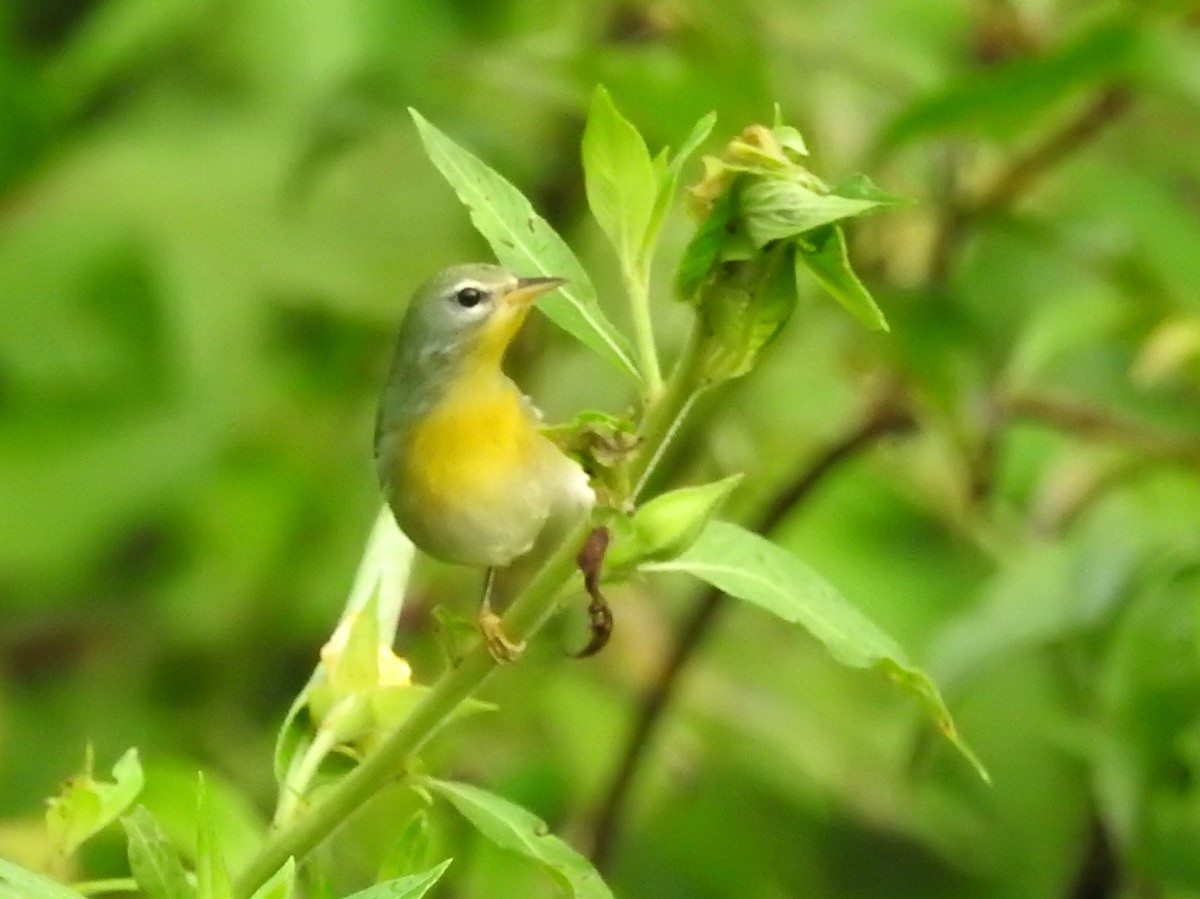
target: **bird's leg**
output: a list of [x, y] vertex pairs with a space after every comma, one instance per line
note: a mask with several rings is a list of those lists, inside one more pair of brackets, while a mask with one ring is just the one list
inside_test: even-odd
[[485, 578], [483, 597], [478, 616], [478, 625], [489, 652], [497, 661], [503, 663], [515, 661], [525, 650], [525, 641], [515, 644], [509, 640], [502, 630], [501, 619], [492, 609], [490, 600], [495, 578], [495, 568], [488, 567]]
[[610, 537], [607, 527], [599, 526], [590, 532], [576, 558], [576, 562], [583, 575], [585, 588], [590, 598], [588, 609], [591, 637], [586, 646], [574, 655], [578, 658], [586, 658], [598, 652], [608, 643], [613, 627], [613, 614], [599, 588], [602, 566]]

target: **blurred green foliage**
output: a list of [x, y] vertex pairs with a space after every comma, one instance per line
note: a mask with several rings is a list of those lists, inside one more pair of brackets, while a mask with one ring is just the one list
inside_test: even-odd
[[[464, 213], [425, 159], [404, 107], [414, 106], [520, 186], [581, 254], [604, 300], [620, 282], [603, 234], [588, 218], [578, 152], [588, 101], [600, 81], [655, 147], [681, 139], [704, 112], [718, 110], [717, 139], [783, 109], [832, 180], [856, 170], [917, 203], [852, 227], [849, 247], [893, 329], [869, 335], [829, 303], [802, 304], [754, 373], [701, 406], [667, 462], [679, 483], [748, 472], [729, 514], [760, 522], [801, 473], [884, 405], [911, 420], [912, 429], [853, 448], [772, 530], [898, 639], [935, 678], [996, 783], [985, 788], [883, 684], [832, 665], [821, 650], [749, 608], [728, 609], [693, 656], [636, 778], [608, 871], [620, 897], [1198, 897], [1200, 888], [1200, 14], [1180, 0], [898, 0], [870, 5], [818, 0], [595, 2], [431, 0], [5, 0], [0, 11], [0, 855], [35, 866], [47, 863], [41, 801], [77, 768], [90, 738], [101, 772], [135, 744], [145, 765], [145, 803], [174, 842], [194, 847], [195, 769], [205, 768], [209, 809], [233, 870], [253, 847], [272, 795], [273, 736], [335, 621], [378, 504], [370, 459], [371, 416], [396, 320], [411, 288], [434, 268], [485, 254]], [[577, 634], [550, 635], [492, 682], [485, 696], [502, 710], [456, 723], [424, 753], [430, 771], [496, 789], [586, 850], [632, 720], [693, 600], [665, 577], [620, 590], [614, 643], [592, 663], [561, 660]], [[555, 421], [584, 408], [623, 409], [630, 389], [602, 360], [537, 322], [512, 355], [512, 369]], [[457, 856], [437, 896], [552, 895], [540, 874], [478, 839], [452, 814], [430, 820], [431, 860]], [[409, 792], [380, 795], [329, 848], [343, 894], [372, 879], [418, 803]], [[476, 596], [477, 574], [426, 563], [397, 643], [421, 679], [439, 667], [431, 606]], [[78, 877], [126, 875], [118, 833], [87, 844]], [[687, 321], [664, 272], [653, 273], [658, 324], [677, 346]], [[661, 236], [666, 251], [682, 252], [690, 228], [676, 209]]]

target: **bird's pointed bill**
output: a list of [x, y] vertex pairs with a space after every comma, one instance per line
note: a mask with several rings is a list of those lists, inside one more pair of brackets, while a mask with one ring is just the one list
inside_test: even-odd
[[516, 287], [507, 293], [504, 298], [507, 304], [521, 307], [530, 305], [541, 295], [566, 283], [568, 279], [557, 277], [528, 277], [518, 279]]

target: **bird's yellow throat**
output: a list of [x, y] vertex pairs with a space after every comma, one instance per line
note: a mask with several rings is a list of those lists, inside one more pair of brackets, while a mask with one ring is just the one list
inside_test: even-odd
[[405, 468], [398, 482], [406, 484], [420, 504], [435, 508], [463, 502], [463, 497], [473, 497], [475, 502], [486, 502], [487, 498], [505, 492], [513, 472], [526, 470], [537, 435], [519, 395], [509, 381], [496, 373], [489, 374], [481, 368], [466, 373], [450, 385], [438, 404], [423, 418], [412, 425], [402, 463]]

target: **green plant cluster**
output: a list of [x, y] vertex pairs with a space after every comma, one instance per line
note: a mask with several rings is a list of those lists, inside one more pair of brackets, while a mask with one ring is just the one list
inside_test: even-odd
[[[1200, 324], [1194, 187], [1200, 180], [1196, 12], [1185, 2], [679, 2], [334, 2], [106, 0], [74, 4], [14, 0], [0, 7], [0, 707], [0, 898], [39, 899], [103, 895], [180, 899], [451, 896], [1188, 897], [1200, 896], [1200, 482]], [[478, 593], [478, 575], [419, 558], [380, 507], [368, 460], [371, 416], [403, 295], [434, 268], [489, 256], [522, 273], [568, 277], [510, 353], [508, 367], [592, 474], [613, 539], [603, 586], [617, 617], [612, 645], [589, 663], [565, 660], [583, 622], [575, 535], [531, 570], [505, 613], [506, 632], [533, 639], [520, 664], [498, 667], [460, 616]]]
[[[659, 371], [648, 284], [658, 232], [674, 198], [682, 165], [715, 125], [713, 115], [702, 120], [673, 159], [664, 151], [652, 161], [642, 136], [599, 88], [584, 132], [583, 165], [589, 203], [620, 261], [640, 351], [634, 364], [621, 334], [606, 318], [583, 266], [520, 191], [413, 111], [426, 151], [456, 192], [500, 260], [517, 272], [572, 274], [557, 303], [546, 304], [546, 316], [640, 382], [645, 390], [637, 422], [618, 427], [633, 436], [626, 452], [597, 459], [585, 437], [582, 452], [589, 467], [617, 467], [616, 483], [627, 485], [599, 515], [618, 530], [615, 559], [603, 579], [618, 583], [638, 572], [685, 572], [804, 627], [846, 665], [883, 670], [924, 700], [939, 726], [987, 779], [984, 769], [958, 737], [943, 700], [927, 675], [912, 667], [899, 647], [799, 559], [739, 525], [717, 522], [713, 517], [739, 477], [665, 492], [638, 506], [642, 485], [697, 396], [724, 380], [750, 372], [757, 353], [776, 335], [798, 297], [796, 282], [776, 283], [777, 259], [805, 258], [836, 229], [838, 222], [880, 206], [876, 200], [850, 200], [830, 190], [778, 149], [803, 147], [798, 132], [783, 124], [747, 128], [765, 162], [742, 166], [745, 141], [738, 138], [692, 193], [712, 198], [679, 267], [703, 272], [676, 278], [681, 299], [697, 307], [692, 340], [664, 386]], [[292, 706], [277, 743], [275, 769], [279, 790], [272, 833], [235, 882], [231, 880], [208, 816], [203, 781], [199, 786], [195, 870], [190, 876], [153, 814], [135, 801], [144, 778], [132, 749], [114, 771], [115, 784], [96, 782], [88, 769], [51, 802], [47, 827], [59, 837], [56, 863], [61, 869], [80, 844], [118, 816], [127, 833], [131, 880], [115, 882], [112, 890], [135, 887], [150, 899], [288, 899], [293, 893], [297, 859], [310, 879], [322, 876], [310, 855], [360, 803], [401, 777], [428, 801], [444, 797], [494, 843], [539, 862], [576, 897], [612, 896], [595, 868], [528, 811], [477, 787], [416, 774], [417, 753], [437, 728], [479, 704], [470, 697], [498, 663], [479, 640], [429, 687], [413, 684], [410, 666], [390, 649], [414, 549], [384, 510], [380, 513], [347, 607], [311, 679]], [[519, 593], [505, 619], [511, 634], [532, 637], [569, 579], [562, 563], [577, 550], [574, 533]], [[355, 897], [422, 897], [453, 861], [447, 858], [435, 867], [378, 883]], [[65, 889], [18, 867], [2, 875], [36, 899], [56, 899]], [[880, 325], [884, 321], [841, 253], [815, 267], [835, 273], [831, 283], [853, 283]], [[781, 185], [788, 199], [761, 200], [763, 186]], [[420, 852], [397, 859], [404, 868], [419, 866]], [[805, 180], [801, 193], [787, 190]]]

